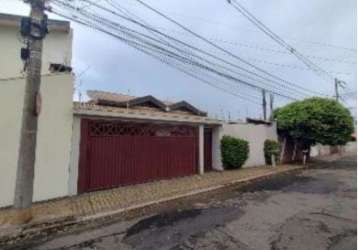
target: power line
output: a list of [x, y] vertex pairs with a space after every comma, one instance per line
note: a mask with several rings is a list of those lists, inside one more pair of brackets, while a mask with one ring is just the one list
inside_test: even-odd
[[[156, 29], [155, 28], [146, 26], [130, 18], [126, 18], [114, 11], [96, 3], [92, 3], [92, 5], [97, 7], [100, 9], [110, 13], [116, 16], [123, 18], [128, 21], [132, 22], [146, 29], [150, 29], [150, 32], [155, 32], [167, 38], [186, 46], [190, 47], [190, 48], [210, 56], [213, 57], [213, 55], [208, 53], [205, 51], [201, 50], [181, 41], [161, 32]], [[223, 62], [227, 63], [231, 66], [233, 66], [248, 73], [252, 74], [263, 79], [263, 80], [273, 82], [277, 84], [281, 84], [276, 81], [271, 81], [273, 80], [266, 78], [268, 77], [263, 77], [255, 72], [251, 71], [248, 70], [233, 64], [214, 56], [214, 58]], [[296, 84], [292, 83], [290, 83], [292, 86], [302, 90], [306, 91], [310, 94], [314, 93], [316, 94], [325, 96], [325, 94], [305, 88]], [[80, 0], [82, 1], [91, 3], [91, 1], [87, 0]], [[291, 86], [288, 86], [289, 84], [284, 88], [291, 88]], [[279, 78], [281, 81], [285, 81], [283, 79]], [[266, 72], [266, 74], [271, 74], [267, 72]], [[284, 83], [287, 84], [287, 81]], [[282, 83], [281, 86], [283, 87]]]
[[242, 99], [256, 104], [259, 105], [259, 103], [247, 98], [246, 96], [226, 90], [226, 89], [218, 86], [214, 83], [199, 77], [192, 73], [182, 68], [181, 68], [165, 59], [159, 57], [145, 50], [141, 45], [134, 43], [130, 43], [129, 40], [124, 39], [121, 37], [113, 33], [107, 31], [103, 29], [92, 24], [92, 25], [89, 24], [75, 18], [66, 15], [56, 11], [52, 9], [51, 12], [66, 19], [71, 20], [78, 23], [83, 25], [94, 29], [121, 40], [126, 43], [126, 44], [139, 50], [159, 60], [168, 65], [178, 69], [179, 70], [186, 74], [211, 86], [215, 88]]
[[[221, 38], [213, 37], [208, 37], [208, 39], [214, 41], [229, 44], [235, 46], [247, 48], [262, 51], [264, 51], [275, 54], [283, 54], [290, 55], [293, 53], [283, 50], [281, 50], [273, 48], [264, 47], [260, 45], [254, 44], [248, 44], [248, 42], [242, 42], [226, 40]], [[347, 61], [342, 59], [336, 58], [331, 58], [313, 55], [304, 55], [308, 58], [309, 58], [326, 62], [338, 63], [356, 65], [357, 63], [353, 61]], [[175, 33], [183, 35], [189, 35], [185, 32], [181, 32], [177, 30], [169, 29], [168, 29], [164, 27], [157, 27], [155, 28], [165, 30], [168, 32]], [[328, 72], [331, 73], [335, 73], [333, 72]]]
[[[250, 79], [254, 80], [258, 82], [260, 82], [264, 84], [268, 84], [266, 83], [261, 82], [263, 81], [258, 80], [246, 75], [241, 74], [243, 73], [238, 73], [237, 71], [233, 71], [230, 69], [221, 65], [215, 64], [215, 65], [225, 69], [229, 71], [240, 75]], [[118, 6], [114, 5], [116, 4], [111, 4], [111, 6], [117, 9], [118, 9]], [[207, 62], [209, 62], [208, 61], [199, 56], [195, 55], [197, 57]], [[247, 72], [252, 73], [259, 77], [256, 73], [245, 70], [243, 71]], [[267, 80], [271, 82], [272, 80], [265, 78], [262, 79]], [[165, 36], [166, 38], [170, 38], [170, 39], [172, 38], [166, 35]], [[243, 70], [243, 68], [239, 68], [242, 70]], [[190, 48], [193, 48], [191, 45]], [[160, 34], [164, 35], [163, 33]], [[188, 47], [188, 44], [184, 44], [187, 45]], [[197, 48], [194, 49], [198, 50]], [[153, 31], [151, 30], [150, 30], [151, 32]], [[309, 90], [308, 90], [309, 92], [311, 91]], [[177, 41], [179, 40], [174, 40]], [[183, 44], [182, 41], [181, 43]], [[199, 51], [202, 52], [204, 51]], [[107, 1], [108, 3], [108, 0]], [[157, 30], [156, 31], [157, 33]]]
[[[145, 44], [149, 45], [152, 49], [154, 48], [157, 52], [161, 52], [163, 55], [172, 57], [180, 61], [203, 69], [211, 73], [213, 73], [230, 80], [261, 90], [263, 88], [254, 84], [244, 81], [226, 73], [224, 73], [213, 68], [193, 60], [189, 58], [184, 57], [173, 52], [158, 46], [152, 43], [148, 43], [146, 40]], [[92, 15], [91, 18], [97, 18], [96, 22], [101, 21], [107, 21], [107, 26], [110, 25], [113, 29], [113, 25], [114, 26], [122, 28], [121, 32], [134, 38], [138, 39], [138, 37], [133, 36], [133, 34], [128, 33], [129, 29], [119, 25], [119, 24], [101, 17]], [[130, 45], [134, 43], [137, 47], [137, 48], [144, 45], [139, 43], [132, 41], [134, 40], [122, 39], [124, 38], [117, 35], [115, 37], [119, 38], [126, 43]], [[268, 91], [274, 93], [279, 96], [291, 99], [293, 99], [292, 97], [277, 91], [273, 91], [268, 89]], [[108, 31], [102, 29], [98, 30], [101, 31], [111, 35]], [[76, 13], [80, 11], [72, 6], [73, 10], [76, 10]], [[53, 0], [53, 2], [62, 2], [57, 0]], [[140, 33], [134, 31], [137, 35]], [[172, 46], [170, 46], [173, 48], [178, 49]], [[123, 31], [125, 28], [126, 32]], [[86, 23], [81, 23], [84, 24]]]
[[[246, 60], [247, 60], [260, 63], [266, 64], [278, 67], [287, 68], [295, 70], [305, 71], [309, 70], [309, 69], [296, 65], [280, 63], [269, 61], [264, 60], [255, 58], [246, 58]], [[351, 73], [345, 72], [339, 72], [331, 71], [327, 71], [328, 73], [333, 74], [347, 75], [351, 75]]]
[[[205, 23], [211, 24], [222, 27], [227, 28], [231, 30], [237, 31], [238, 27], [240, 29], [249, 31], [254, 32], [259, 32], [259, 31], [252, 29], [248, 29], [246, 26], [245, 28], [237, 26], [230, 26], [227, 24], [222, 23], [214, 21], [200, 17], [185, 14], [174, 11], [176, 12], [171, 11], [165, 11], [168, 13], [177, 16], [181, 16], [187, 18], [188, 18], [199, 21]], [[301, 43], [310, 44], [314, 46], [324, 47], [331, 48], [339, 49], [349, 51], [353, 53], [357, 53], [357, 49], [355, 48], [351, 48], [342, 46], [338, 46], [338, 45], [321, 42], [313, 41], [305, 41], [293, 38], [286, 38], [286, 40], [296, 41], [297, 42]], [[135, 6], [134, 5], [131, 1], [129, 4], [133, 6]]]
[[314, 63], [286, 42], [279, 36], [271, 30], [264, 24], [259, 20], [245, 8], [235, 0], [227, 0], [231, 5], [232, 6], [252, 23], [259, 29], [263, 32], [273, 40], [290, 52], [294, 55], [315, 73], [320, 76], [328, 76], [330, 80], [335, 78], [332, 76], [326, 71]]
[[[178, 42], [185, 45], [189, 47], [197, 50], [207, 55], [214, 57], [214, 58], [225, 62], [228, 63], [228, 62], [212, 55], [207, 53], [204, 51], [189, 45], [171, 37], [156, 30], [150, 27], [148, 27], [142, 24], [130, 19], [126, 18], [121, 15], [120, 15], [112, 10], [110, 10], [99, 5], [95, 3], [93, 3], [93, 5], [101, 9], [109, 12], [122, 18], [125, 18], [125, 20], [133, 22], [147, 29], [150, 29], [150, 31], [154, 31], [166, 37], [166, 38], [170, 38], [177, 42]], [[241, 67], [240, 69], [244, 70], [247, 72], [253, 73], [257, 75], [257, 76], [261, 76], [253, 72], [248, 71], [244, 69]], [[63, 2], [61, 3], [66, 5], [64, 6], [71, 7], [71, 6], [67, 4], [69, 3], [63, 3]], [[118, 25], [119, 24], [112, 22], [114, 21], [109, 21], [112, 23], [110, 24], [115, 24], [117, 27]], [[58, 0], [54, 0], [51, 2], [60, 2], [60, 3], [62, 2]], [[90, 2], [91, 1], [83, 0], [82, 1]], [[229, 64], [232, 66], [236, 66], [237, 65]], [[77, 8], [73, 7], [72, 8], [76, 9]], [[268, 89], [268, 91], [273, 91]], [[137, 34], [139, 33], [137, 32], [136, 32]], [[267, 80], [267, 79], [268, 78], [264, 79]], [[287, 86], [284, 87], [287, 88]], [[311, 90], [306, 90], [309, 91]]]
[[297, 87], [302, 88], [302, 86], [298, 86], [298, 85], [283, 79], [268, 72], [246, 61], [240, 57], [221, 47], [210, 41], [204, 37], [198, 34], [166, 15], [155, 9], [149, 5], [140, 0], [135, 0], [147, 8], [158, 14], [173, 23], [177, 25], [186, 31], [198, 38], [211, 45], [221, 51], [235, 58], [241, 62], [252, 67], [253, 68], [269, 76], [278, 80]]

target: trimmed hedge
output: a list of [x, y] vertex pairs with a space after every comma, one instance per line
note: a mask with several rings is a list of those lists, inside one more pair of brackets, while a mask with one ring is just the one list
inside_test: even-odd
[[248, 158], [249, 154], [249, 145], [247, 141], [233, 137], [229, 136], [224, 136], [221, 140], [221, 148], [222, 162], [225, 169], [236, 169], [241, 168]]
[[273, 140], [266, 139], [264, 143], [264, 151], [265, 161], [267, 165], [272, 165], [271, 159], [271, 155], [274, 154], [276, 162], [277, 163], [279, 159], [280, 149], [279, 143], [277, 141]]

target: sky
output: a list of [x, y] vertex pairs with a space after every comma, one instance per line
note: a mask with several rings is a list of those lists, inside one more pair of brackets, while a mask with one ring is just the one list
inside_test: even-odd
[[[249, 116], [258, 118], [262, 117], [262, 109], [260, 105], [249, 102], [209, 86], [174, 69], [169, 67], [109, 36], [76, 24], [71, 23], [74, 32], [72, 65], [76, 74], [80, 76], [76, 81], [78, 86], [74, 98], [78, 99], [78, 92], [85, 96], [86, 90], [95, 89], [139, 96], [152, 95], [160, 99], [176, 101], [185, 100], [205, 111], [212, 117], [237, 119]], [[339, 1], [335, 0], [237, 0], [241, 4], [293, 47], [333, 76], [347, 82], [347, 88], [341, 92], [350, 92], [356, 90], [357, 75], [356, 70], [356, 30], [356, 0]], [[145, 2], [158, 9], [184, 25], [251, 63], [277, 76], [306, 88], [321, 92], [331, 96], [334, 94], [334, 81], [330, 79], [323, 79], [309, 69], [292, 54], [284, 53], [284, 49], [260, 31], [224, 0], [145, 0]], [[179, 28], [141, 6], [134, 0], [114, 0], [152, 25], [171, 35], [209, 52], [236, 63], [235, 59], [192, 37]], [[29, 11], [28, 6], [19, 0], [0, 0], [0, 12], [27, 15]], [[259, 95], [258, 91], [237, 84], [234, 89], [248, 96]], [[356, 98], [346, 99], [345, 105], [356, 112]], [[289, 101], [275, 96], [274, 106], [278, 107]], [[61, 19], [51, 14], [51, 18]], [[105, 0], [99, 0], [98, 4]]]

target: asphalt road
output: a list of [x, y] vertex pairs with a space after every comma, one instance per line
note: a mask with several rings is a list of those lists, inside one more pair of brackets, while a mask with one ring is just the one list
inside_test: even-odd
[[339, 250], [349, 250], [356, 249], [357, 232], [356, 219], [357, 212], [356, 201], [356, 177], [357, 171], [356, 160], [355, 156], [345, 158], [335, 162], [318, 164], [313, 168], [295, 176], [280, 178], [268, 183], [262, 183], [246, 190], [232, 190], [179, 204], [174, 208], [156, 214], [127, 221], [118, 222], [111, 225], [55, 238], [45, 243], [31, 248], [40, 250], [59, 249], [73, 250], [82, 249], [118, 249], [122, 250], [137, 249], [153, 249], [157, 250], [166, 249], [176, 250], [199, 249], [241, 249], [248, 250], [252, 249], [263, 250], [295, 249], [314, 250], [324, 249]]

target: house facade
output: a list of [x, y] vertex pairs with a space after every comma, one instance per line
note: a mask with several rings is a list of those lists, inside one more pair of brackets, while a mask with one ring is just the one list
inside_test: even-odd
[[170, 103], [159, 100], [152, 96], [136, 97], [99, 91], [89, 91], [88, 95], [91, 99], [88, 103], [74, 103], [74, 118], [69, 187], [71, 195], [97, 190], [152, 181], [196, 174], [200, 174], [213, 168], [211, 157], [212, 140], [208, 132], [221, 126], [221, 122], [207, 117], [205, 112], [201, 111], [185, 101]]
[[[223, 170], [220, 151], [220, 140], [225, 134], [249, 140], [250, 156], [244, 167], [264, 165], [263, 145], [264, 139], [277, 139], [275, 126], [270, 124], [257, 125], [245, 123], [230, 124], [209, 118], [206, 113], [186, 101], [172, 102], [163, 101], [149, 95], [138, 97], [100, 91], [88, 91], [90, 100], [86, 102], [73, 102], [74, 77], [71, 72], [72, 34], [69, 22], [49, 20], [49, 33], [44, 42], [41, 91], [42, 97], [42, 109], [39, 117], [34, 184], [34, 202], [80, 194], [88, 192], [153, 181], [197, 174], [202, 174], [207, 171]], [[0, 52], [5, 57], [0, 57], [0, 141], [0, 207], [12, 206], [14, 197], [21, 124], [25, 79], [22, 73], [23, 65], [19, 54], [23, 43], [18, 39], [20, 16], [0, 15]]]

